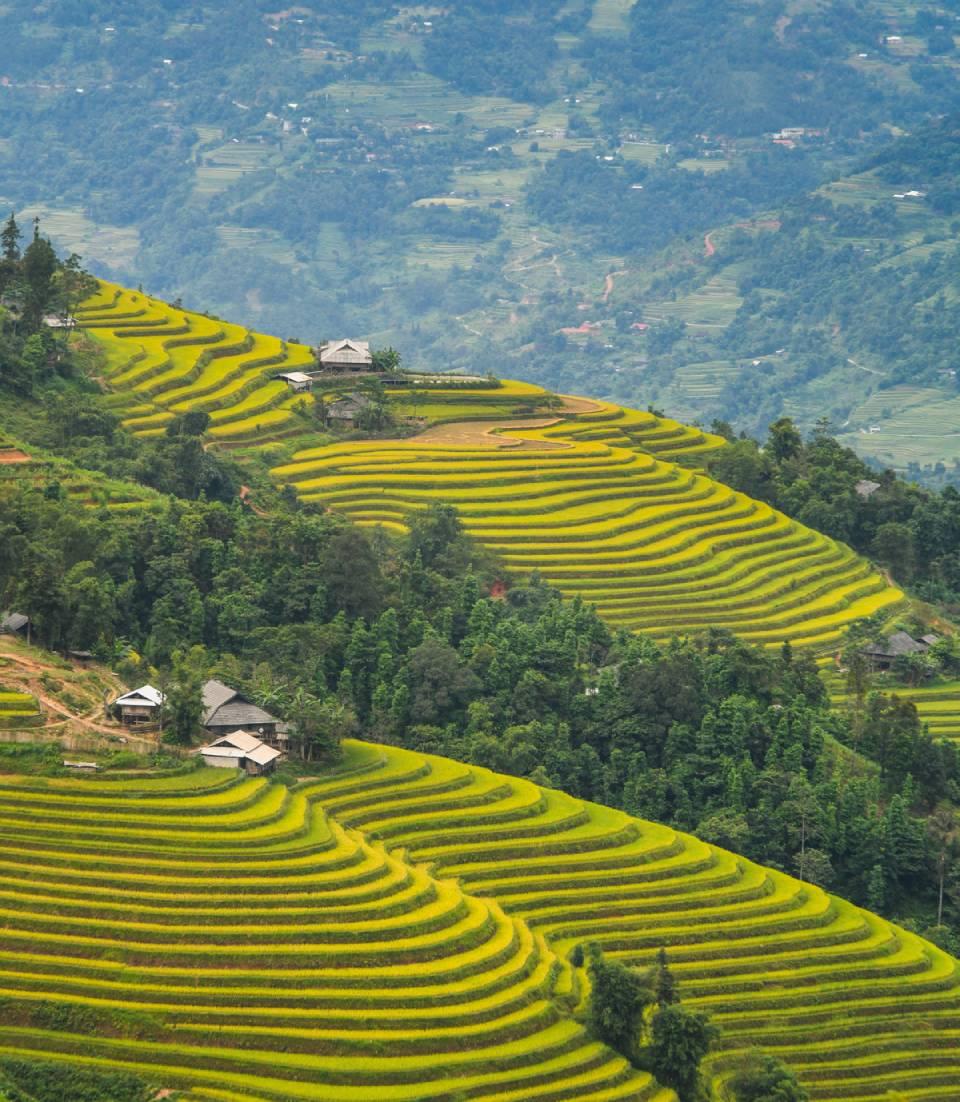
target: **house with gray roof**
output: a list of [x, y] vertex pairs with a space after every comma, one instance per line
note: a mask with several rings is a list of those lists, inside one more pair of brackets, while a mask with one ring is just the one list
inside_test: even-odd
[[318, 359], [321, 370], [340, 373], [355, 372], [368, 372], [373, 370], [373, 359], [369, 342], [350, 339], [343, 339], [327, 342], [318, 349]]
[[285, 726], [278, 719], [255, 704], [238, 691], [212, 678], [203, 685], [202, 695], [204, 711], [202, 725], [207, 731], [220, 736], [239, 731], [247, 731], [268, 742], [278, 741], [280, 735], [285, 736]]
[[914, 639], [908, 632], [900, 630], [882, 640], [863, 648], [861, 653], [865, 656], [875, 670], [889, 670], [897, 658], [912, 654], [924, 653], [938, 640], [938, 636], [931, 634], [925, 635], [920, 640]]
[[5, 612], [0, 612], [0, 634], [21, 635], [26, 637], [29, 630], [29, 618], [26, 614], [10, 611]]
[[365, 395], [358, 393], [350, 393], [328, 404], [326, 408], [326, 417], [328, 421], [338, 422], [345, 425], [350, 425], [354, 424], [358, 415], [373, 404]]

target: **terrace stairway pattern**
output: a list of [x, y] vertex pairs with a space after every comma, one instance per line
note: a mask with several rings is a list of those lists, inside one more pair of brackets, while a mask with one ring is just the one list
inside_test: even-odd
[[[579, 995], [574, 970], [520, 919], [510, 916], [492, 898], [480, 899], [323, 812], [313, 795], [210, 769], [165, 778], [52, 780], [5, 777], [0, 784], [0, 908], [6, 917], [0, 939], [0, 1053], [134, 1072], [165, 1088], [189, 1088], [189, 1098], [242, 1102], [489, 1099], [672, 1102], [674, 1096], [594, 1039], [570, 1012]], [[458, 790], [471, 780], [463, 766], [412, 761], [377, 778], [411, 782], [419, 800], [432, 785], [439, 792]], [[342, 776], [326, 786], [331, 804], [349, 809], [354, 782]], [[383, 763], [373, 748], [356, 748], [350, 757], [368, 773]], [[506, 783], [484, 782], [487, 797]]]
[[141, 437], [157, 436], [176, 415], [199, 410], [211, 414], [210, 439], [225, 442], [282, 434], [295, 423], [294, 406], [312, 402], [312, 394], [291, 394], [285, 381], [275, 378], [279, 373], [313, 366], [313, 352], [308, 348], [172, 306], [138, 292], [126, 290], [114, 284], [102, 283], [100, 292], [76, 311], [78, 327], [97, 339], [106, 349], [105, 379], [112, 392], [109, 399], [128, 430]]
[[779, 646], [784, 640], [825, 649], [836, 643], [849, 624], [900, 601], [902, 594], [846, 547], [672, 459], [692, 460], [717, 446], [717, 439], [651, 414], [602, 403], [599, 408], [545, 427], [511, 427], [503, 436], [542, 446], [503, 449], [435, 444], [423, 440], [357, 441], [302, 450], [272, 472], [277, 482], [292, 485], [303, 500], [325, 504], [361, 523], [403, 529], [414, 513], [442, 500], [455, 506], [468, 532], [496, 552], [520, 576], [537, 572], [567, 595], [592, 603], [609, 623], [660, 638], [722, 626], [753, 642]]
[[[191, 1098], [238, 1102], [482, 1099], [671, 1102], [674, 1096], [592, 1039], [578, 1019], [585, 1006], [588, 978], [568, 960], [572, 946], [590, 940], [628, 964], [643, 966], [665, 945], [685, 1001], [709, 1010], [724, 1030], [723, 1048], [711, 1057], [710, 1072], [721, 1079], [739, 1050], [758, 1043], [793, 1063], [816, 1100], [875, 1102], [894, 1090], [914, 1101], [952, 1098], [960, 1089], [960, 992], [956, 961], [923, 940], [824, 892], [667, 828], [476, 767], [393, 748], [351, 742], [340, 770], [292, 790], [211, 770], [158, 778], [45, 780], [5, 777], [0, 784], [0, 910], [0, 984], [4, 997], [0, 1053], [136, 1071], [165, 1086], [188, 1088]], [[50, 1003], [63, 1007], [51, 1026]]]

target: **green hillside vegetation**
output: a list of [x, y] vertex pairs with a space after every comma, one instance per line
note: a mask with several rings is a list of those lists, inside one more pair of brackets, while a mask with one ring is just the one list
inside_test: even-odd
[[[897, 627], [923, 636], [930, 621], [945, 637], [927, 654], [900, 661], [891, 672], [871, 679], [874, 687], [912, 701], [934, 734], [953, 738], [960, 729], [960, 699], [955, 688], [960, 661], [950, 628], [935, 614], [938, 608], [955, 617], [960, 607], [960, 560], [956, 554], [960, 536], [960, 494], [949, 484], [939, 494], [896, 479], [890, 470], [878, 475], [852, 451], [830, 436], [822, 423], [804, 440], [790, 419], [774, 421], [762, 450], [753, 440], [732, 437], [728, 447], [715, 452], [709, 463], [714, 476], [845, 542], [884, 566], [915, 595], [930, 603], [902, 608]], [[843, 653], [844, 665], [854, 667], [859, 695], [870, 687], [862, 681], [865, 671], [858, 669], [857, 651], [869, 639], [880, 640], [890, 627], [879, 623], [856, 628]], [[832, 689], [838, 700], [845, 691], [839, 671]]]
[[105, 507], [112, 510], [124, 510], [142, 508], [159, 500], [159, 496], [146, 487], [133, 482], [112, 479], [99, 472], [85, 469], [57, 455], [38, 451], [33, 445], [20, 445], [5, 434], [0, 440], [0, 482], [17, 483], [35, 490], [54, 500], [67, 499], [93, 507]]
[[2, 1056], [128, 1074], [159, 1086], [188, 1088], [190, 1097], [227, 1100], [409, 1098], [669, 1100], [673, 1095], [593, 1039], [583, 1023], [589, 998], [588, 975], [570, 962], [576, 946], [595, 942], [609, 958], [644, 966], [665, 946], [685, 1004], [707, 1010], [724, 1033], [708, 1069], [718, 1081], [737, 1067], [737, 1054], [757, 1044], [790, 1059], [814, 1099], [875, 1098], [892, 1089], [931, 1100], [956, 1091], [956, 962], [932, 944], [802, 882], [658, 825], [475, 767], [401, 750], [351, 743], [337, 773], [289, 789], [208, 769], [160, 779], [37, 781], [8, 774], [0, 790], [0, 815], [18, 826], [5, 858], [13, 890], [3, 893], [11, 918], [0, 947], [5, 984]]
[[[323, 759], [342, 737], [357, 734], [529, 776], [574, 794], [663, 821], [792, 871], [802, 847], [793, 816], [800, 803], [818, 809], [816, 823], [807, 819], [808, 841], [824, 854], [816, 875], [825, 884], [835, 877], [854, 901], [931, 926], [930, 848], [922, 822], [960, 783], [956, 747], [931, 741], [912, 709], [891, 709], [882, 741], [865, 740], [856, 713], [831, 713], [813, 654], [751, 646], [718, 628], [660, 647], [647, 636], [610, 628], [580, 599], [567, 600], [534, 575], [526, 585], [510, 580], [493, 557], [463, 533], [455, 512], [442, 502], [412, 520], [409, 536], [389, 537], [309, 506], [264, 515], [215, 502], [168, 501], [162, 510], [118, 514], [24, 494], [0, 495], [0, 589], [5, 604], [30, 614], [34, 641], [51, 648], [91, 649], [133, 688], [147, 681], [197, 687], [209, 675], [236, 686], [291, 725], [295, 758]], [[49, 733], [100, 734], [114, 747], [119, 728], [103, 725], [103, 699], [119, 694], [118, 679], [11, 643], [3, 646], [5, 688], [43, 697]], [[194, 728], [171, 720], [164, 738], [189, 742]], [[886, 843], [889, 832], [910, 836], [903, 853]]]
[[[614, 303], [597, 314], [627, 333], [634, 318], [653, 327], [645, 340], [651, 361], [642, 382], [654, 398], [686, 418], [710, 411], [754, 435], [785, 413], [807, 426], [826, 415], [842, 441], [864, 456], [914, 476], [953, 477], [960, 457], [956, 416], [957, 382], [953, 359], [958, 323], [956, 312], [956, 116], [893, 144], [861, 165], [860, 171], [828, 183], [777, 212], [711, 232], [706, 258], [700, 241], [686, 252], [687, 263], [665, 272], [663, 265], [622, 278]], [[640, 337], [607, 335], [625, 355]], [[628, 396], [632, 383], [618, 379], [615, 393]]]

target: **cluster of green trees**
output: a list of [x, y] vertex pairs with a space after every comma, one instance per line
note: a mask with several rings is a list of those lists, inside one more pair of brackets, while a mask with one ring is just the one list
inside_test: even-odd
[[[425, 43], [425, 64], [428, 70], [466, 93], [506, 96], [516, 100], [537, 103], [552, 99], [559, 91], [551, 78], [551, 67], [560, 54], [554, 34], [558, 28], [554, 20], [563, 3], [558, 0], [468, 0], [434, 19], [435, 26]], [[589, 18], [589, 5], [582, 4], [582, 18]]]
[[[777, 507], [790, 516], [844, 542], [888, 567], [898, 581], [911, 587], [923, 597], [956, 610], [960, 605], [960, 491], [949, 485], [938, 493], [900, 480], [889, 470], [879, 473], [829, 435], [829, 424], [821, 424], [805, 439], [789, 417], [772, 423], [764, 446], [746, 437], [736, 439], [728, 423], [713, 423], [731, 442], [710, 460], [711, 473], [722, 482]], [[880, 485], [877, 489], [858, 492], [857, 485], [863, 481]], [[949, 653], [942, 660], [951, 662]]]
[[815, 161], [802, 151], [773, 146], [766, 150], [753, 152], [723, 172], [699, 172], [680, 166], [677, 153], [649, 167], [614, 157], [609, 161], [591, 151], [561, 152], [546, 164], [527, 190], [527, 205], [532, 214], [549, 225], [566, 228], [589, 227], [597, 244], [614, 253], [650, 254], [665, 247], [672, 239], [709, 228], [781, 202], [816, 184], [818, 171]]
[[12, 212], [0, 232], [0, 388], [8, 387], [29, 395], [49, 368], [63, 372], [68, 359], [63, 342], [56, 340], [44, 320], [47, 315], [57, 315], [65, 325], [74, 307], [92, 291], [93, 282], [80, 266], [80, 257], [73, 253], [65, 260], [60, 260], [48, 238], [41, 236], [39, 219], [34, 220], [32, 237], [27, 247], [22, 247], [23, 233]]
[[[720, 1031], [707, 1014], [684, 1006], [664, 949], [659, 950], [656, 964], [645, 970], [632, 969], [604, 955], [596, 944], [575, 947], [571, 961], [588, 969], [591, 985], [588, 1020], [598, 1036], [636, 1066], [652, 1073], [660, 1083], [674, 1089], [680, 1102], [707, 1102], [716, 1097], [700, 1070], [702, 1061], [719, 1038]], [[770, 1054], [748, 1053], [725, 1081], [722, 1090], [725, 1102], [806, 1102], [809, 1096], [792, 1071]]]
[[[904, 256], [905, 238], [916, 227], [902, 220], [892, 196], [893, 186], [890, 200], [867, 207], [834, 205], [816, 194], [789, 206], [776, 234], [735, 233], [725, 246], [723, 264], [738, 264], [743, 305], [718, 346], [722, 355], [748, 358], [787, 346], [802, 368], [799, 382], [808, 382], [846, 363], [847, 357], [861, 357], [883, 375], [882, 387], [908, 382], [953, 387], [957, 380], [945, 374], [960, 328], [960, 313], [950, 291], [957, 283], [958, 257], [950, 229], [934, 227], [931, 239], [940, 246], [916, 257]], [[753, 373], [760, 391], [746, 412], [763, 415], [760, 399], [788, 380], [765, 378], [762, 370]], [[909, 170], [899, 179], [911, 184], [918, 178]], [[724, 396], [730, 407], [732, 394]]]

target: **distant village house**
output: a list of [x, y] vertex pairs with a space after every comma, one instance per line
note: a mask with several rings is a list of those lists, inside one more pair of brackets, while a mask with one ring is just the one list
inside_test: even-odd
[[351, 393], [329, 404], [326, 409], [326, 417], [329, 422], [334, 422], [346, 426], [353, 426], [359, 414], [372, 405], [371, 400], [364, 395], [357, 393]]
[[349, 339], [326, 342], [318, 350], [318, 361], [322, 371], [337, 373], [365, 373], [373, 370], [373, 358], [370, 349], [369, 342]]
[[109, 707], [109, 711], [126, 726], [155, 722], [159, 720], [165, 699], [164, 694], [148, 683], [115, 699]]
[[28, 616], [22, 613], [8, 611], [6, 612], [0, 612], [0, 634], [6, 634], [27, 637], [29, 630], [30, 622]]
[[917, 640], [905, 631], [898, 631], [881, 641], [863, 648], [861, 652], [875, 671], [889, 671], [897, 659], [908, 655], [925, 653], [940, 638], [934, 634], [926, 634]]
[[864, 479], [857, 482], [855, 488], [858, 495], [866, 499], [872, 496], [875, 492], [881, 488], [881, 484], [872, 480], [868, 480]]
[[293, 392], [297, 393], [311, 391], [313, 383], [313, 378], [308, 374], [296, 371], [293, 371], [279, 374], [277, 378], [285, 381]]
[[201, 726], [213, 735], [221, 736], [243, 731], [255, 734], [258, 738], [271, 745], [284, 745], [288, 738], [286, 724], [252, 702], [238, 691], [212, 678], [203, 685], [202, 694], [204, 712]]

